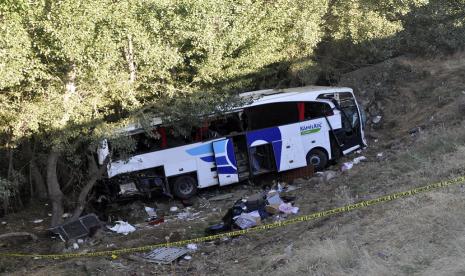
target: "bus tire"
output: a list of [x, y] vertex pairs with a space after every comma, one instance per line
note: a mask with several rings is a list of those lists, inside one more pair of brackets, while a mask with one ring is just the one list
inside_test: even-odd
[[188, 199], [194, 196], [197, 192], [197, 182], [196, 178], [190, 175], [184, 175], [182, 176], [176, 177], [173, 181], [172, 188], [172, 192], [177, 198], [184, 199]]
[[328, 163], [328, 157], [326, 153], [323, 150], [319, 149], [312, 149], [307, 155], [306, 160], [307, 158], [307, 165], [313, 165], [316, 172], [317, 171], [321, 171], [327, 167]]

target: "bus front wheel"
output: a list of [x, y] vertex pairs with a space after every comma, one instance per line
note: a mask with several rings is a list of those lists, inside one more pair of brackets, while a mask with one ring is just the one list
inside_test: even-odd
[[313, 165], [315, 171], [321, 171], [326, 168], [326, 167], [328, 163], [328, 158], [325, 152], [319, 149], [312, 149], [307, 155], [307, 165]]
[[192, 176], [188, 175], [184, 175], [178, 177], [174, 179], [172, 186], [172, 191], [175, 196], [181, 199], [188, 199], [194, 196], [197, 192], [197, 179]]

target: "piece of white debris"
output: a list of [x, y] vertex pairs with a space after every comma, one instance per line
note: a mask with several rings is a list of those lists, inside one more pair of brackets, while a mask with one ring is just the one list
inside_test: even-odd
[[187, 250], [188, 249], [192, 251], [196, 251], [198, 248], [196, 244], [187, 244], [186, 248], [187, 246]]
[[1, 223], [2, 225], [6, 225], [8, 223], [6, 221], [2, 221]]
[[133, 226], [127, 222], [123, 221], [116, 221], [116, 225], [110, 228], [109, 229], [115, 232], [126, 235], [136, 230], [134, 226]]
[[170, 207], [170, 211], [173, 212], [174, 212], [178, 211], [178, 207], [174, 206], [172, 207]]
[[50, 213], [47, 214], [49, 218], [50, 217], [53, 215]]
[[75, 250], [79, 249], [79, 245], [77, 243], [73, 243], [73, 249]]
[[292, 204], [290, 203], [283, 203], [279, 205], [279, 211], [280, 211], [286, 214], [297, 214], [300, 208], [292, 206]]
[[187, 255], [185, 255], [184, 258], [186, 260], [190, 260], [193, 258], [191, 256]]
[[84, 242], [84, 240], [82, 239], [77, 239], [77, 243], [79, 244], [83, 244]]
[[71, 214], [69, 213], [64, 213], [62, 216], [62, 218], [66, 218], [71, 217]]
[[353, 163], [351, 162], [346, 162], [345, 164], [344, 162], [341, 168], [341, 171], [347, 171], [351, 169], [352, 169], [353, 165]]
[[378, 115], [376, 116], [372, 119], [372, 122], [375, 124], [377, 124], [381, 121], [382, 117], [383, 116]]
[[377, 156], [378, 158], [382, 158], [384, 155], [384, 153], [382, 152], [380, 153], [378, 153]]
[[352, 162], [354, 165], [358, 164], [363, 161], [365, 161], [368, 159], [364, 156], [361, 156], [357, 157], [352, 160]]
[[155, 210], [156, 209], [151, 207], [145, 206], [144, 208], [146, 212], [149, 217], [150, 218], [157, 217], [157, 215]]
[[43, 221], [43, 219], [37, 219], [32, 222], [35, 224], [42, 223]]

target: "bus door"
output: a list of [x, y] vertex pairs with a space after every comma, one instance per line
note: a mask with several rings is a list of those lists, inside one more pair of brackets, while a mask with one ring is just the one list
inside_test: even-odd
[[239, 182], [239, 177], [237, 167], [237, 163], [234, 151], [234, 147], [232, 138], [226, 138], [221, 140], [213, 142], [213, 148], [215, 160], [217, 168], [218, 178], [220, 186], [228, 185], [230, 184]]
[[341, 144], [341, 150], [344, 155], [353, 151], [363, 146], [361, 122], [360, 114], [356, 103], [354, 98], [352, 94], [347, 92], [348, 93], [336, 93], [336, 100], [338, 103], [338, 108], [341, 112], [342, 128], [336, 133]]

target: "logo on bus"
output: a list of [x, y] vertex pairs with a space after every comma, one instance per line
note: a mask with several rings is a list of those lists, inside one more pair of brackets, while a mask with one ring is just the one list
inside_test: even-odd
[[322, 126], [322, 122], [317, 122], [319, 123], [315, 123], [308, 125], [302, 126], [300, 127], [300, 131], [301, 135], [305, 135], [310, 134], [317, 133], [321, 130]]

